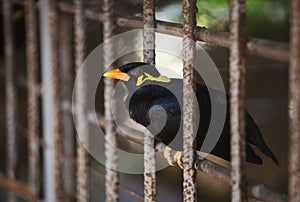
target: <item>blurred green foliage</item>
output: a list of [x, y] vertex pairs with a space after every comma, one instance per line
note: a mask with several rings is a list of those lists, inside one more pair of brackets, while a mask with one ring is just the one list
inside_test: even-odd
[[[246, 3], [247, 28], [247, 32], [249, 36], [272, 39], [282, 41], [288, 41], [289, 25], [289, 18], [290, 0], [247, 0]], [[230, 18], [229, 20], [230, 0], [198, 0], [197, 3], [198, 10], [197, 17], [197, 25], [209, 28], [227, 31], [229, 30]], [[182, 23], [182, 18], [181, 13], [176, 20], [177, 22]]]

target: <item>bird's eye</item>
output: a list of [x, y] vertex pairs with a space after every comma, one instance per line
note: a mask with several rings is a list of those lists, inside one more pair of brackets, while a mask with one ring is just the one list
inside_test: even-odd
[[134, 69], [134, 71], [133, 69], [131, 73], [132, 75], [137, 77], [142, 75], [143, 73], [144, 72], [140, 69]]

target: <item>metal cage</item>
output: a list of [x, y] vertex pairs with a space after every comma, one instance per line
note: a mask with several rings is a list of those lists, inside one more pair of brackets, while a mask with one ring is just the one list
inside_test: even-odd
[[[76, 164], [76, 200], [81, 201], [89, 201], [89, 182], [88, 173], [91, 172], [105, 181], [106, 201], [119, 201], [119, 189], [144, 201], [156, 201], [156, 181], [155, 172], [154, 141], [151, 135], [145, 134], [144, 151], [145, 149], [144, 196], [120, 183], [117, 170], [117, 153], [111, 145], [116, 143], [117, 130], [114, 124], [110, 106], [110, 94], [115, 84], [109, 80], [105, 80], [104, 95], [104, 116], [97, 114], [98, 120], [91, 120], [85, 110], [85, 76], [80, 76], [76, 90], [76, 117], [78, 124], [77, 133], [88, 133], [87, 123], [91, 122], [105, 127], [107, 141], [105, 154], [111, 169], [107, 168], [104, 174], [88, 165], [89, 158], [88, 153], [78, 138], [76, 140], [76, 160], [74, 157], [73, 148], [65, 149], [65, 155], [61, 155], [63, 150], [63, 136], [67, 142], [75, 140], [65, 134], [74, 134], [71, 103], [72, 71], [78, 71], [85, 58], [86, 19], [95, 21], [103, 25], [104, 57], [104, 66], [109, 67], [107, 58], [112, 57], [114, 47], [105, 41], [114, 36], [115, 27], [128, 28], [144, 28], [144, 47], [148, 48], [144, 53], [144, 61], [154, 64], [155, 58], [155, 32], [183, 37], [183, 65], [184, 97], [183, 116], [184, 146], [183, 195], [184, 201], [197, 201], [195, 177], [197, 170], [204, 172], [231, 185], [232, 201], [247, 201], [247, 195], [262, 201], [300, 201], [300, 105], [300, 13], [300, 0], [291, 0], [290, 35], [290, 44], [263, 39], [247, 37], [245, 30], [245, 0], [230, 0], [230, 32], [219, 31], [196, 26], [196, 0], [183, 0], [183, 25], [155, 20], [155, 0], [143, 0], [143, 18], [130, 18], [114, 15], [114, 0], [102, 0], [102, 13], [84, 6], [84, 1], [76, 0], [72, 3], [50, 0], [38, 1], [30, 0], [18, 1], [2, 0], [5, 55], [5, 98], [7, 145], [6, 177], [0, 176], [0, 188], [7, 190], [9, 201], [15, 201], [17, 195], [31, 201], [37, 201], [43, 199], [47, 201], [64, 201], [63, 183], [74, 183], [71, 172], [63, 174], [62, 163], [66, 158], [72, 164]], [[245, 80], [246, 73], [245, 60], [247, 53], [282, 62], [289, 63], [289, 110], [289, 151], [288, 178], [289, 184], [287, 196], [277, 192], [265, 185], [247, 178], [245, 174], [245, 134], [244, 130]], [[231, 171], [208, 160], [199, 161], [194, 151], [192, 134], [196, 131], [190, 124], [192, 115], [190, 110], [194, 104], [190, 98], [193, 78], [193, 45], [189, 43], [189, 39], [208, 43], [230, 49], [230, 65], [229, 70], [231, 114]], [[28, 121], [26, 129], [28, 141], [28, 182], [16, 180], [16, 141], [19, 129], [17, 114], [17, 81], [15, 73], [14, 44], [12, 20], [12, 5], [24, 6], [25, 10], [27, 78], [24, 83], [27, 87], [27, 117]], [[72, 38], [69, 34], [71, 29], [68, 23], [73, 21], [74, 37], [75, 68], [72, 67]], [[42, 186], [39, 178], [42, 165], [40, 158], [40, 149], [43, 149], [45, 179]], [[67, 20], [58, 17], [59, 13], [68, 14]], [[44, 189], [44, 196], [40, 192], [41, 185]], [[64, 34], [58, 35], [59, 28]], [[61, 88], [65, 92], [61, 96]], [[65, 156], [68, 152], [71, 157]], [[60, 64], [59, 58], [64, 62]], [[59, 22], [64, 25], [59, 27]]]

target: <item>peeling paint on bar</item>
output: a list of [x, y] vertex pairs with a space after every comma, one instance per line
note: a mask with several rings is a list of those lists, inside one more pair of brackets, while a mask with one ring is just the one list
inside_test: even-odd
[[[83, 202], [89, 201], [89, 184], [88, 161], [88, 152], [85, 148], [79, 137], [88, 137], [81, 134], [87, 134], [89, 133], [87, 120], [85, 119], [86, 99], [87, 85], [86, 87], [87, 80], [86, 76], [85, 71], [82, 71], [81, 74], [78, 74], [77, 77], [78, 82], [76, 88], [76, 114], [77, 130], [78, 134], [76, 139], [77, 163], [77, 173], [76, 171], [77, 185], [76, 189], [77, 191], [77, 200]], [[83, 0], [75, 0], [75, 7], [76, 8], [75, 15], [74, 23], [75, 37], [75, 62], [76, 72], [78, 73], [83, 64], [85, 57], [85, 39], [86, 35], [85, 30], [85, 25], [83, 11]], [[87, 142], [87, 139], [82, 141]]]
[[[104, 104], [105, 118], [107, 121], [106, 133], [105, 138], [105, 147], [106, 167], [105, 186], [106, 202], [117, 202], [119, 199], [118, 189], [119, 179], [117, 170], [118, 164], [118, 159], [117, 152], [115, 146], [117, 145], [116, 130], [113, 120], [111, 104], [112, 106], [111, 102], [115, 102], [111, 98], [114, 86], [114, 81], [110, 79], [104, 79]], [[105, 68], [111, 68], [111, 64], [107, 61], [111, 61], [114, 53], [114, 49], [113, 44], [108, 44], [106, 39], [113, 37], [115, 27], [116, 27], [114, 19], [114, 8], [115, 0], [104, 0], [102, 5], [103, 11], [103, 38], [104, 42], [103, 43], [103, 56], [104, 64], [103, 64]]]
[[293, 202], [300, 201], [300, 87], [300, 24], [300, 12], [299, 14], [300, 6], [300, 0], [293, 0], [291, 3], [291, 17], [290, 22], [291, 26], [290, 31], [290, 56], [289, 79], [289, 159], [288, 167], [289, 175], [289, 188], [288, 192], [289, 200]]
[[31, 201], [38, 201], [39, 193], [39, 183], [40, 173], [38, 168], [40, 167], [39, 158], [39, 130], [40, 120], [39, 113], [40, 115], [39, 106], [39, 93], [36, 87], [39, 83], [38, 78], [38, 67], [39, 69], [38, 60], [38, 56], [37, 23], [37, 16], [35, 4], [35, 0], [28, 0], [25, 8], [26, 10], [26, 15], [25, 19], [26, 27], [26, 52], [28, 75], [27, 83], [28, 89], [28, 148], [29, 170], [29, 185], [32, 196]]
[[[148, 202], [152, 202], [156, 201], [156, 184], [155, 161], [154, 137], [146, 128], [145, 128], [144, 137], [144, 201]], [[155, 64], [155, 0], [144, 0], [143, 3], [143, 46], [144, 50], [143, 51], [144, 61], [151, 64]]]
[[246, 5], [244, 0], [231, 0], [231, 10], [230, 17], [231, 21], [230, 28], [230, 40], [231, 38], [230, 55], [229, 80], [230, 88], [230, 112], [231, 154], [231, 162], [232, 172], [231, 171], [232, 182], [231, 200], [234, 202], [247, 201], [246, 192], [246, 185], [245, 162], [246, 158], [245, 149], [245, 134], [244, 111], [245, 101], [244, 103], [246, 66], [245, 65], [246, 49], [245, 15], [246, 11]]
[[53, 133], [54, 139], [54, 151], [55, 159], [54, 164], [55, 174], [54, 178], [55, 186], [55, 197], [56, 201], [63, 201], [63, 193], [62, 170], [62, 160], [61, 155], [63, 150], [62, 147], [62, 114], [60, 94], [61, 84], [59, 64], [58, 45], [58, 35], [57, 31], [58, 25], [58, 17], [57, 0], [49, 0], [49, 15], [50, 41], [51, 41], [50, 45], [51, 53], [52, 71], [50, 75], [51, 83], [52, 95], [53, 105], [53, 119], [54, 135]]
[[183, 111], [183, 154], [182, 158], [183, 164], [183, 196], [185, 202], [197, 201], [196, 171], [194, 167], [196, 153], [195, 150], [195, 143], [196, 125], [194, 124], [196, 116], [195, 111], [196, 104], [196, 100], [194, 100], [194, 79], [193, 75], [194, 61], [195, 50], [194, 31], [196, 27], [196, 12], [197, 14], [196, 0], [183, 0]]
[[[14, 180], [16, 178], [16, 174], [17, 150], [16, 146], [17, 132], [17, 103], [16, 96], [17, 92], [14, 80], [15, 75], [14, 50], [14, 41], [13, 36], [14, 36], [12, 16], [12, 8], [10, 0], [3, 0], [3, 21], [4, 41], [5, 63], [5, 84], [6, 92], [5, 97], [6, 101], [6, 124], [7, 138], [6, 143], [7, 147], [6, 152], [7, 150], [7, 156], [6, 171], [8, 179]], [[16, 199], [14, 193], [8, 193], [8, 201], [15, 201]]]

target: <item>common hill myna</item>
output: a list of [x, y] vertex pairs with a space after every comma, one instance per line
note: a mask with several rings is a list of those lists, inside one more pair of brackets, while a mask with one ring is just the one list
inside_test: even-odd
[[[182, 150], [182, 129], [181, 125], [182, 121], [182, 96], [183, 80], [171, 78], [160, 74], [154, 66], [143, 62], [134, 62], [106, 72], [103, 76], [108, 78], [120, 80], [126, 87], [128, 91], [127, 97], [124, 102], [128, 108], [129, 114], [131, 118], [140, 124], [148, 128], [155, 137], [156, 141], [160, 141], [169, 146], [168, 149]], [[224, 126], [220, 136], [215, 145], [211, 151], [202, 151], [224, 159], [230, 161], [230, 129], [229, 119], [230, 115], [228, 111], [230, 105], [227, 95], [215, 89], [211, 90], [209, 95], [209, 87], [205, 85], [197, 83], [195, 89], [200, 116], [197, 132], [195, 137], [196, 149], [200, 150], [207, 133], [211, 120], [211, 108], [213, 104], [218, 105], [226, 105], [227, 109]], [[276, 164], [280, 163], [266, 144], [260, 130], [249, 113], [245, 110], [246, 151], [247, 161], [256, 164], [262, 164], [262, 160], [254, 151], [251, 147], [255, 146], [263, 153], [273, 160]], [[166, 118], [158, 118], [164, 114]], [[220, 99], [221, 96], [225, 99]]]

